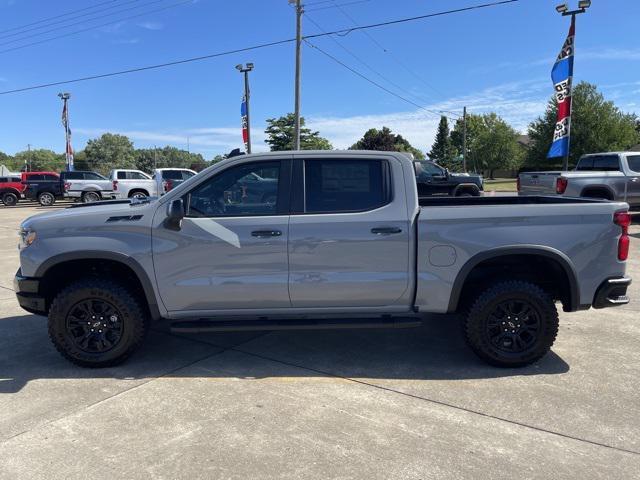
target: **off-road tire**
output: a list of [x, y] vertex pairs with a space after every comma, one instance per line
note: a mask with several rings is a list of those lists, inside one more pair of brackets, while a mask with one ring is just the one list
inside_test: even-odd
[[[48, 327], [49, 337], [58, 351], [68, 360], [80, 366], [95, 368], [114, 366], [123, 362], [140, 346], [147, 332], [149, 323], [147, 316], [138, 298], [122, 285], [113, 281], [94, 278], [84, 278], [69, 285], [60, 291], [52, 302], [48, 318]], [[74, 343], [73, 337], [67, 328], [67, 318], [72, 308], [80, 302], [89, 299], [107, 302], [116, 308], [122, 320], [122, 332], [119, 341], [109, 350], [105, 352], [90, 352], [84, 351]]]
[[[503, 281], [492, 286], [479, 295], [470, 308], [464, 322], [464, 334], [467, 343], [474, 353], [489, 364], [500, 367], [522, 367], [535, 362], [544, 356], [550, 349], [554, 342], [558, 332], [559, 322], [556, 306], [552, 299], [545, 291], [535, 284], [524, 281]], [[502, 325], [503, 317], [497, 317], [496, 311], [501, 312], [500, 305], [510, 301], [528, 304], [537, 317], [538, 329], [534, 339], [529, 347], [519, 352], [506, 352], [490, 341], [491, 332], [495, 332], [495, 327], [489, 329], [489, 323], [498, 318], [500, 336], [504, 330], [503, 326], [509, 329], [509, 325]], [[510, 334], [511, 330], [505, 334], [505, 338]], [[517, 323], [525, 324], [521, 319]]]
[[14, 206], [18, 203], [18, 198], [16, 194], [9, 192], [2, 195], [2, 203], [6, 206]]

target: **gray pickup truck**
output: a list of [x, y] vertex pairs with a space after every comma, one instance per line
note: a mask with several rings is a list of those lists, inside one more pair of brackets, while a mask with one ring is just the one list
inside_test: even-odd
[[575, 170], [568, 172], [553, 171], [541, 172], [525, 172], [520, 174], [518, 178], [518, 189], [519, 195], [560, 195], [570, 197], [585, 197], [627, 202], [633, 208], [640, 208], [640, 152], [610, 152], [584, 155], [579, 160]]
[[[196, 175], [157, 200], [120, 200], [77, 206], [28, 218], [21, 225], [20, 268], [13, 281], [20, 305], [27, 311], [48, 316], [49, 335], [57, 349], [68, 359], [80, 365], [94, 367], [113, 365], [127, 358], [140, 344], [151, 321], [168, 318], [176, 331], [187, 332], [256, 329], [381, 327], [417, 325], [426, 313], [463, 313], [465, 338], [475, 353], [493, 365], [511, 367], [527, 365], [547, 354], [558, 332], [557, 301], [567, 312], [626, 304], [629, 279], [625, 275], [630, 217], [627, 203], [553, 197], [506, 197], [418, 198], [413, 162], [400, 153], [356, 151], [307, 151], [257, 154], [227, 159]], [[276, 183], [276, 201], [253, 193], [247, 174]]]

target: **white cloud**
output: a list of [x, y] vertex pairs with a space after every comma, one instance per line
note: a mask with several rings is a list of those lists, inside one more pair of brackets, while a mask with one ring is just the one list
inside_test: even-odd
[[127, 39], [120, 39], [114, 40], [110, 43], [121, 45], [130, 45], [139, 43], [139, 38], [131, 38]]
[[164, 28], [164, 24], [160, 22], [152, 21], [147, 21], [136, 24], [138, 27], [149, 30], [160, 30]]

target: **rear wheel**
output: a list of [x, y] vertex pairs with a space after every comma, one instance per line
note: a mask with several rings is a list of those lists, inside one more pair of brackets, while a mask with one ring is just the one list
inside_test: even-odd
[[147, 193], [143, 191], [137, 190], [138, 191], [133, 191], [133, 192], [129, 194], [129, 198], [133, 198], [142, 200], [147, 198], [148, 196], [148, 194]]
[[83, 193], [81, 198], [83, 203], [91, 203], [99, 201], [101, 199], [100, 195], [96, 192], [90, 191], [89, 192], [85, 192]]
[[65, 358], [78, 365], [88, 367], [104, 367], [116, 365], [127, 359], [139, 346], [142, 342], [148, 327], [148, 320], [137, 298], [130, 293], [125, 287], [113, 281], [88, 278], [76, 282], [64, 288], [54, 299], [50, 309], [48, 323], [49, 335], [55, 347]]
[[16, 194], [10, 192], [6, 193], [2, 196], [2, 202], [7, 206], [14, 206], [18, 203], [18, 198]]
[[55, 197], [52, 193], [48, 192], [43, 192], [38, 195], [38, 202], [43, 206], [50, 206], [54, 204], [55, 202]]
[[535, 284], [523, 281], [507, 281], [496, 284], [480, 294], [471, 307], [465, 322], [465, 335], [467, 343], [478, 356], [490, 364], [501, 367], [520, 367], [528, 365], [540, 359], [549, 351], [555, 340], [558, 330], [558, 315], [554, 302], [548, 294]]

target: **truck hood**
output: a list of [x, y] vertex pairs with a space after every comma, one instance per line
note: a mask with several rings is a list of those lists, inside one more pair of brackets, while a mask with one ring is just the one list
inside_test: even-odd
[[115, 201], [98, 202], [90, 204], [83, 204], [40, 214], [32, 216], [23, 221], [20, 227], [37, 229], [53, 226], [59, 228], [85, 226], [83, 227], [100, 226], [110, 223], [129, 221], [152, 216], [158, 205], [157, 199], [145, 202]]

